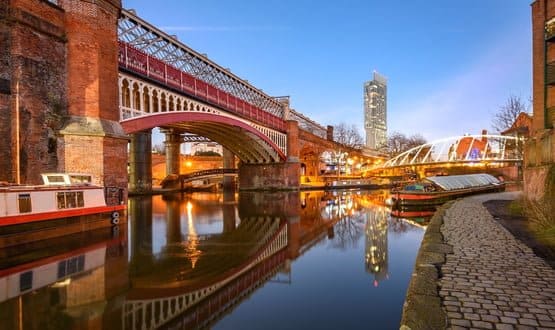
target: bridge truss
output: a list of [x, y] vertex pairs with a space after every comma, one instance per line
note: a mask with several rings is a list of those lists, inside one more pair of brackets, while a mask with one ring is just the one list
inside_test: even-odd
[[[296, 120], [301, 128], [319, 136], [325, 139], [326, 133], [325, 128], [301, 114], [289, 108], [288, 97], [285, 103], [283, 97], [271, 97], [241, 78], [232, 73], [229, 68], [224, 68], [213, 61], [209, 60], [206, 54], [200, 54], [179, 41], [176, 36], [169, 35], [137, 16], [133, 11], [123, 9], [118, 24], [118, 38], [120, 42], [120, 58], [122, 49], [126, 49], [126, 67], [133, 66], [127, 58], [127, 52], [139, 51], [133, 55], [133, 60], [144, 60], [144, 56], [157, 60], [140, 69], [150, 77], [152, 71], [154, 78], [162, 78], [167, 85], [175, 85], [180, 79], [176, 79], [180, 71], [208, 85], [202, 86], [206, 98], [218, 97], [217, 103], [220, 103], [219, 91], [226, 93], [225, 104], [244, 111], [252, 105], [256, 109], [250, 109], [250, 113], [256, 113], [255, 118], [264, 117], [258, 113], [258, 109], [267, 114], [283, 120]], [[230, 102], [230, 97], [239, 101]], [[275, 129], [281, 129], [274, 125], [270, 125]], [[195, 94], [198, 89], [195, 81]], [[241, 101], [247, 103], [242, 105]]]
[[435, 141], [418, 146], [404, 152], [379, 165], [375, 166], [371, 170], [410, 166], [454, 163], [463, 164], [469, 164], [481, 162], [486, 162], [494, 166], [509, 163], [522, 162], [522, 153], [524, 141], [515, 137], [510, 136], [492, 135], [467, 135], [463, 136], [451, 137]]

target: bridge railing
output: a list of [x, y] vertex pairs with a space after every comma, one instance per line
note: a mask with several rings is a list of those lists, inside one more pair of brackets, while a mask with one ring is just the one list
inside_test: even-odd
[[290, 108], [289, 112], [288, 119], [297, 121], [299, 124], [299, 128], [311, 133], [325, 140], [327, 136], [327, 129], [300, 113]]
[[217, 88], [150, 55], [120, 40], [118, 60], [120, 68], [122, 68], [153, 80], [210, 104], [224, 109], [247, 119], [262, 123], [264, 125], [280, 131], [284, 132], [286, 127], [284, 120], [270, 113]]
[[448, 163], [466, 163], [470, 164], [480, 162], [487, 162], [493, 165], [497, 164], [518, 162], [522, 161], [522, 150], [523, 140], [512, 136], [490, 135], [467, 135], [463, 136], [451, 137], [430, 142], [410, 149], [388, 160], [382, 164], [376, 165], [369, 170], [417, 165]]

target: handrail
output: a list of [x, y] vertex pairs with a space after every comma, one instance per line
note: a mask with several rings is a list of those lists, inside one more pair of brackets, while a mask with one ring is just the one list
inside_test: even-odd
[[207, 103], [224, 109], [240, 116], [259, 123], [285, 133], [286, 128], [285, 121], [277, 116], [253, 105], [220, 89], [166, 63], [120, 40], [119, 45], [118, 63], [121, 68], [151, 79], [164, 85]]

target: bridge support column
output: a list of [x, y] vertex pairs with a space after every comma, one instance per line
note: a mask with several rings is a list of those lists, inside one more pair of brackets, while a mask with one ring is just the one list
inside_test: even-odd
[[148, 193], [152, 191], [152, 158], [151, 151], [152, 153], [151, 131], [149, 130], [132, 134], [131, 137], [129, 155], [129, 191], [132, 193]]
[[141, 271], [147, 269], [152, 266], [154, 260], [153, 253], [153, 241], [152, 218], [152, 196], [134, 196], [129, 200], [130, 234], [130, 267], [129, 271], [133, 274], [141, 273]]
[[167, 223], [166, 232], [166, 236], [167, 246], [182, 243], [183, 237], [181, 230], [181, 223], [180, 219], [181, 213], [180, 200], [177, 196], [173, 195], [169, 195], [167, 196], [163, 196], [163, 198], [166, 203], [166, 215]]
[[295, 190], [299, 189], [299, 184], [300, 162], [287, 162], [285, 163], [261, 164], [242, 164], [239, 168], [239, 190]]
[[[226, 169], [230, 169], [235, 168], [235, 156], [231, 151], [224, 147], [223, 150], [223, 168]], [[226, 175], [224, 172], [223, 179], [223, 190], [226, 191], [230, 191], [235, 190], [235, 177], [231, 175]]]
[[174, 129], [165, 129], [160, 131], [165, 134], [165, 139], [164, 143], [165, 145], [166, 167], [166, 176], [174, 174], [179, 176], [180, 172], [180, 146], [182, 142], [182, 135]]
[[300, 154], [298, 122], [289, 120], [287, 123], [287, 161], [283, 163], [255, 164], [241, 164], [239, 171], [239, 190], [294, 190], [299, 189], [300, 181], [300, 167], [299, 156]]
[[223, 233], [228, 233], [234, 231], [236, 227], [236, 217], [235, 196], [234, 191], [230, 190], [224, 190], [223, 195], [224, 201], [222, 209], [223, 213]]

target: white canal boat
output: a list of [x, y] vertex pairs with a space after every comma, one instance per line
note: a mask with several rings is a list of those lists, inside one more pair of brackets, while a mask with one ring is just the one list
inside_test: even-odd
[[[91, 184], [92, 180], [90, 175], [82, 174], [48, 173], [42, 175], [44, 185], [8, 185], [0, 186], [0, 248], [32, 241], [49, 238], [101, 227], [117, 225], [123, 220], [126, 207], [123, 203], [122, 191], [115, 188], [109, 189]], [[111, 198], [111, 203], [107, 204], [106, 192], [116, 196]]]

